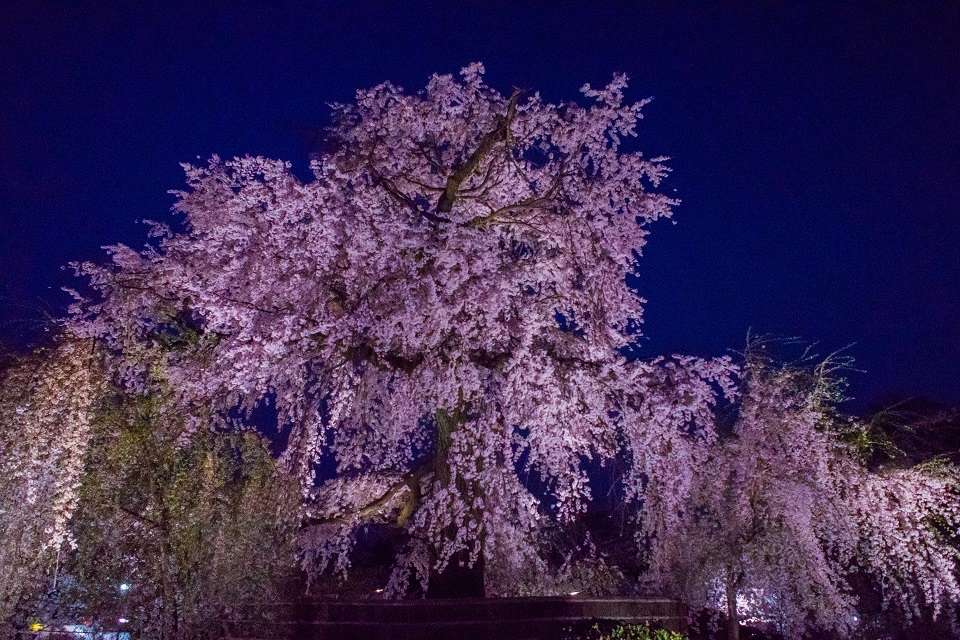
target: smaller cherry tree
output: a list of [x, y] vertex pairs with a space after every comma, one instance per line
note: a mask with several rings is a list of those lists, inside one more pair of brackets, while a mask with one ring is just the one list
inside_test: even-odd
[[67, 563], [71, 578], [62, 598], [83, 612], [84, 618], [109, 626], [120, 617], [128, 618], [127, 628], [132, 633], [162, 640], [217, 638], [241, 619], [248, 633], [255, 633], [259, 621], [254, 614], [266, 602], [282, 601], [297, 576], [294, 545], [298, 511], [298, 487], [295, 479], [280, 471], [264, 439], [253, 432], [219, 432], [207, 428], [191, 433], [184, 429], [184, 420], [161, 393], [138, 397], [110, 387], [94, 417], [77, 509], [70, 525], [77, 544]]
[[14, 616], [25, 612], [41, 589], [48, 575], [53, 574], [55, 582], [63, 550], [74, 545], [68, 524], [76, 507], [93, 406], [102, 382], [102, 375], [90, 340], [63, 339], [51, 347], [17, 358], [0, 375], [0, 625], [12, 624]]
[[865, 575], [880, 585], [883, 606], [908, 620], [951, 613], [960, 596], [957, 550], [946, 537], [960, 526], [960, 485], [955, 468], [943, 464], [870, 472], [854, 443], [862, 440], [863, 426], [839, 416], [834, 408], [839, 397], [835, 362], [829, 360], [815, 368], [775, 365], [756, 345], [748, 349], [740, 383], [741, 396], [731, 436], [720, 439], [693, 481], [692, 500], [682, 517], [687, 526], [665, 541], [665, 562], [656, 567], [661, 579], [686, 597], [694, 608], [718, 608], [726, 613], [729, 639], [738, 638], [739, 620], [746, 612], [775, 622], [787, 638], [797, 638], [814, 629], [831, 630], [846, 636], [861, 626], [853, 582]]

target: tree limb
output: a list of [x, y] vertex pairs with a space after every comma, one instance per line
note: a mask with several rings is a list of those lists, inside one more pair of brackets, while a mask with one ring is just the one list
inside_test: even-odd
[[[373, 515], [392, 500], [403, 488], [410, 488], [416, 497], [419, 492], [419, 483], [425, 476], [434, 471], [435, 460], [431, 458], [413, 469], [392, 485], [382, 494], [356, 511], [355, 512], [358, 517], [365, 518]], [[315, 517], [309, 516], [304, 518], [300, 525], [301, 529], [311, 525], [328, 524], [334, 523], [347, 524], [350, 520], [344, 516], [322, 517]], [[416, 485], [416, 490], [412, 489]], [[405, 516], [402, 512], [401, 517]]]
[[478, 168], [481, 162], [497, 142], [505, 141], [508, 137], [510, 125], [515, 115], [517, 101], [519, 97], [519, 91], [515, 91], [507, 103], [507, 110], [505, 115], [498, 118], [496, 127], [482, 137], [477, 147], [467, 160], [448, 176], [445, 188], [439, 199], [437, 206], [437, 211], [443, 213], [450, 213], [462, 183]]

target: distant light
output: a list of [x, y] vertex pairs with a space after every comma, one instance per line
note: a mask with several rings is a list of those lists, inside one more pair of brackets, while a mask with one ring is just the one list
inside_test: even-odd
[[129, 622], [130, 621], [126, 618], [122, 618], [122, 617], [118, 619], [118, 623], [121, 624], [125, 624]]
[[130, 585], [127, 583], [124, 583], [120, 584], [119, 588], [121, 592], [125, 592], [130, 589]]
[[571, 593], [570, 591], [568, 595], [573, 596], [579, 595], [580, 591], [572, 591]]
[[380, 588], [379, 588], [375, 590], [375, 593], [383, 593], [384, 589]]

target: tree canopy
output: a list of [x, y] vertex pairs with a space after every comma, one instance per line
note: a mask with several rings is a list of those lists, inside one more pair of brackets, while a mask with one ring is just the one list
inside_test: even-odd
[[[652, 191], [666, 170], [659, 159], [620, 151], [622, 137], [634, 135], [643, 103], [625, 104], [623, 75], [603, 89], [582, 88], [592, 106], [545, 103], [537, 94], [504, 96], [485, 84], [477, 63], [452, 76], [433, 76], [424, 91], [410, 95], [387, 83], [358, 94], [355, 104], [336, 106], [325, 152], [312, 162], [315, 180], [303, 185], [284, 162], [250, 157], [185, 167], [191, 190], [180, 193], [177, 209], [185, 215], [184, 233], [156, 225], [157, 246], [140, 252], [113, 246], [111, 264], [81, 266], [100, 298], [76, 306], [74, 330], [105, 342], [129, 389], [148, 391], [143, 373], [159, 359], [185, 416], [198, 416], [198, 407], [217, 406], [223, 419], [236, 406], [248, 412], [269, 398], [281, 424], [292, 429], [285, 458], [300, 474], [318, 523], [311, 533], [321, 556], [336, 554], [342, 564], [346, 542], [365, 517], [393, 517], [411, 536], [391, 589], [402, 593], [411, 568], [426, 582], [429, 565], [441, 569], [456, 554], [493, 559], [515, 569], [538, 562], [538, 537], [546, 519], [571, 520], [591, 498], [584, 458], [615, 455], [624, 445], [633, 453], [631, 496], [639, 500], [655, 486], [646, 503], [645, 525], [653, 532], [673, 526], [687, 486], [685, 475], [661, 471], [695, 466], [716, 393], [712, 384], [729, 385], [730, 362], [682, 358], [656, 363], [631, 362], [620, 352], [638, 336], [643, 302], [627, 285], [651, 222], [670, 215], [671, 200]], [[514, 471], [523, 467], [544, 478], [552, 508], [548, 511]], [[335, 464], [334, 478], [317, 477], [327, 457]]]
[[[532, 592], [527, 576], [540, 575], [534, 593], [562, 593], [573, 578], [594, 591], [624, 562], [640, 568], [634, 588], [667, 590], [698, 608], [721, 608], [736, 623], [739, 598], [753, 595], [791, 638], [813, 629], [856, 630], [857, 579], [874, 580], [885, 606], [906, 618], [953, 612], [960, 597], [955, 530], [960, 523], [957, 474], [948, 464], [878, 470], [862, 449], [869, 429], [838, 414], [836, 386], [829, 367], [781, 367], [750, 349], [742, 360], [676, 355], [637, 361], [626, 354], [640, 335], [644, 302], [629, 286], [652, 223], [671, 214], [675, 202], [657, 191], [665, 161], [624, 149], [624, 139], [635, 134], [644, 104], [624, 102], [625, 76], [618, 75], [603, 89], [581, 88], [587, 104], [546, 102], [536, 93], [501, 94], [484, 83], [482, 65], [472, 64], [458, 76], [433, 76], [424, 90], [412, 94], [388, 83], [358, 93], [353, 104], [337, 105], [309, 183], [297, 179], [288, 163], [254, 156], [185, 167], [189, 189], [175, 193], [183, 227], [152, 226], [153, 243], [141, 251], [114, 245], [109, 263], [77, 265], [91, 286], [80, 294], [54, 350], [15, 362], [0, 382], [2, 464], [0, 536], [23, 540], [13, 561], [28, 575], [77, 532], [87, 546], [75, 556], [77, 571], [106, 540], [129, 549], [147, 529], [162, 561], [142, 564], [164, 597], [176, 602], [209, 589], [200, 566], [221, 566], [225, 576], [247, 572], [257, 540], [281, 550], [296, 518], [298, 552], [309, 572], [350, 570], [352, 546], [368, 524], [390, 528], [401, 542], [383, 589], [388, 597], [428, 591], [458, 567], [474, 567], [488, 596]], [[591, 474], [602, 467], [616, 468], [611, 489], [628, 517], [631, 547], [612, 559], [581, 525], [600, 487]], [[269, 434], [284, 470], [298, 481], [300, 504], [282, 497], [271, 515], [267, 495], [288, 485], [272, 473], [263, 443], [230, 435], [255, 429]], [[236, 558], [196, 543], [212, 536], [236, 546]], [[164, 609], [150, 623], [167, 634], [181, 619]], [[115, 495], [141, 495], [140, 481], [151, 490], [118, 509]], [[132, 557], [119, 552], [108, 569], [121, 572]], [[212, 510], [193, 501], [197, 491], [217, 498]], [[247, 469], [238, 476], [229, 460], [238, 456]], [[236, 594], [236, 584], [220, 581], [215, 589]], [[187, 574], [198, 577], [186, 587], [175, 580]], [[230, 527], [235, 519], [265, 526]]]

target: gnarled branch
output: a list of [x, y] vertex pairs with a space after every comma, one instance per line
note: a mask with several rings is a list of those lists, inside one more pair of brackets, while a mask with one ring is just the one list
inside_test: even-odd
[[515, 115], [519, 91], [515, 91], [507, 103], [507, 110], [505, 115], [498, 118], [496, 127], [482, 137], [477, 147], [467, 160], [453, 171], [447, 178], [446, 186], [438, 201], [437, 211], [443, 213], [449, 213], [452, 209], [461, 185], [479, 166], [484, 157], [488, 154], [495, 144], [506, 140], [508, 136], [510, 125]]

